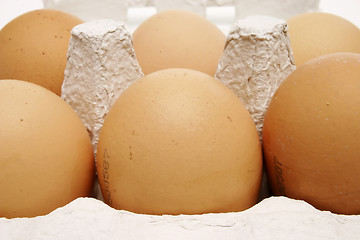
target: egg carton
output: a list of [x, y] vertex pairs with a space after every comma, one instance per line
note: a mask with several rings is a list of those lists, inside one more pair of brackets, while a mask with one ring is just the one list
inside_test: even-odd
[[[96, 154], [98, 137], [106, 115], [120, 94], [132, 83], [144, 75], [136, 59], [132, 43], [132, 38], [125, 24], [112, 20], [95, 20], [74, 27], [68, 50], [68, 59], [65, 71], [61, 97], [71, 105], [83, 122], [91, 136], [92, 143]], [[236, 22], [228, 35], [222, 57], [219, 61], [215, 77], [231, 89], [239, 97], [253, 118], [260, 137], [261, 137], [263, 121], [267, 108], [274, 93], [283, 80], [295, 69], [294, 61], [287, 32], [287, 25], [284, 20], [266, 16], [252, 16]], [[268, 196], [266, 182], [265, 181], [261, 198]], [[100, 192], [96, 197], [101, 199]]]
[[[160, 216], [137, 214], [112, 208], [103, 203], [103, 198], [97, 183], [92, 198], [79, 198], [47, 215], [33, 218], [0, 219], [0, 234], [6, 232], [5, 239], [86, 239], [92, 238], [101, 239], [200, 239], [284, 239], [349, 239], [360, 234], [360, 216], [345, 216], [317, 210], [303, 201], [294, 200], [283, 197], [271, 197], [264, 174], [258, 205], [242, 212], [194, 215]], [[128, 16], [130, 8], [150, 7], [155, 12], [170, 8], [165, 1], [158, 0], [148, 1], [98, 1], [44, 0], [45, 7], [56, 8], [76, 15], [87, 21], [72, 30], [68, 53], [68, 60], [65, 71], [61, 97], [72, 106], [84, 123], [90, 134], [95, 151], [99, 133], [105, 116], [119, 95], [132, 83], [143, 75], [134, 53], [131, 32], [128, 27], [131, 22]], [[294, 61], [288, 37], [286, 20], [287, 16], [317, 9], [318, 1], [302, 1], [301, 8], [291, 7], [290, 1], [257, 1], [258, 5], [251, 1], [220, 0], [206, 1], [197, 1], [203, 10], [199, 12], [206, 16], [207, 8], [214, 6], [230, 6], [236, 8], [236, 18], [226, 32], [227, 38], [223, 54], [219, 62], [215, 77], [229, 87], [237, 95], [247, 108], [253, 118], [260, 137], [265, 112], [273, 94], [281, 83], [295, 68]], [[183, 9], [189, 10], [189, 1], [179, 1]], [[264, 13], [256, 9], [260, 6], [266, 6], [269, 4]], [[84, 106], [92, 106], [91, 112]], [[240, 6], [247, 10], [241, 13]], [[197, 8], [191, 8], [191, 11], [198, 12]]]
[[360, 234], [360, 216], [351, 216], [339, 215], [317, 210], [310, 205], [302, 201], [289, 199], [284, 197], [272, 197], [264, 200], [250, 209], [241, 212], [195, 215], [179, 215], [175, 216], [167, 215], [161, 216], [138, 214], [120, 210], [115, 210], [102, 202], [92, 198], [78, 198], [64, 207], [58, 209], [45, 216], [11, 219], [0, 218], [0, 235], [2, 240], [21, 240], [25, 239], [48, 240], [86, 240], [90, 239], [103, 240], [138, 240], [142, 239], [153, 240], [166, 240], [170, 239], [177, 240], [193, 240], [197, 239], [218, 240], [222, 239], [231, 240], [251, 240], [259, 239], [263, 240], [300, 239], [316, 240], [323, 239], [329, 240], [356, 239]]

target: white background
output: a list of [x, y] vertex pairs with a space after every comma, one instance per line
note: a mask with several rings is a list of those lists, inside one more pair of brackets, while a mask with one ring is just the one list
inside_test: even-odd
[[[352, 22], [360, 28], [360, 0], [321, 0], [320, 5], [320, 10], [322, 11], [336, 14]], [[1, 28], [14, 18], [28, 11], [36, 9], [43, 8], [43, 4], [42, 0], [0, 0], [0, 28]]]

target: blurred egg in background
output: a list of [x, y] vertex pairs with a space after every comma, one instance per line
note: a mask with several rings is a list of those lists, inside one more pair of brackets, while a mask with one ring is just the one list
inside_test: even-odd
[[7, 23], [0, 31], [0, 79], [17, 79], [31, 82], [42, 86], [59, 95], [61, 92], [61, 86], [63, 82], [66, 63], [66, 56], [72, 28], [77, 25], [84, 22], [76, 16], [60, 11], [51, 9], [39, 9], [24, 13]]
[[133, 33], [133, 44], [136, 56], [140, 66], [144, 74], [148, 74], [161, 69], [178, 67], [194, 69], [208, 74], [214, 76], [217, 69], [217, 65], [223, 51], [226, 36], [218, 27], [203, 17], [188, 11], [178, 10], [167, 10], [156, 14], [144, 21]]
[[349, 21], [343, 18], [333, 14], [316, 12], [306, 13], [297, 15], [292, 17], [287, 20], [290, 41], [294, 56], [296, 66], [300, 66], [313, 58], [327, 54], [339, 52], [349, 52], [360, 53], [360, 29], [355, 25]]

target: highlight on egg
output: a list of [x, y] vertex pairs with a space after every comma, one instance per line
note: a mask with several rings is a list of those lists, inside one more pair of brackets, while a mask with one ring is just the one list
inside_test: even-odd
[[295, 61], [296, 66], [300, 66], [313, 58], [324, 55], [339, 52], [349, 52], [360, 53], [360, 29], [355, 25], [349, 21], [339, 16], [333, 14], [321, 12], [311, 12], [294, 16], [287, 20], [290, 41]]
[[139, 79], [121, 94], [105, 119], [99, 138], [97, 152], [97, 170], [100, 186], [106, 203], [115, 208], [137, 213], [156, 214], [194, 214], [239, 211], [249, 208], [257, 202], [262, 174], [262, 156], [260, 140], [253, 121], [245, 107], [232, 91], [214, 78], [202, 72], [190, 69], [172, 68], [154, 72]]
[[304, 200], [319, 209], [341, 214], [360, 214], [360, 163], [359, 159], [360, 153], [360, 54], [352, 53], [334, 53], [315, 58], [299, 67], [282, 83], [273, 97], [265, 117], [262, 139], [265, 162], [271, 188], [275, 195], [284, 195], [291, 198]]
[[208, 74], [214, 76], [217, 69], [218, 62], [223, 52], [225, 41], [225, 34], [214, 24], [205, 18], [188, 11], [180, 10], [168, 10], [157, 13], [141, 23], [133, 33], [133, 44], [136, 56], [140, 66], [144, 74], [148, 74], [155, 71], [168, 68], [188, 68], [200, 71]]
[[0, 79], [17, 79], [35, 83], [48, 89], [60, 96], [61, 92], [61, 86], [63, 82], [66, 63], [66, 57], [72, 28], [77, 25], [84, 22], [80, 19], [67, 13], [56, 10], [46, 9], [40, 9], [25, 13], [12, 20], [0, 30]]
[[33, 217], [47, 214], [59, 207], [63, 206], [77, 198], [91, 196], [95, 174], [94, 153], [88, 133], [82, 122], [70, 106], [54, 93], [38, 85], [24, 81], [16, 80], [0, 80], [0, 194], [0, 217], [12, 218], [17, 217]]

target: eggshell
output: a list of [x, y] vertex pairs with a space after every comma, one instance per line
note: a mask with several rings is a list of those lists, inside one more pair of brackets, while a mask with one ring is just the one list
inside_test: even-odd
[[188, 68], [204, 72], [212, 76], [214, 75], [217, 69], [217, 64], [222, 54], [225, 43], [225, 35], [217, 26], [205, 18], [196, 14], [182, 10], [167, 10], [154, 15], [140, 24], [133, 34], [133, 44], [136, 56], [144, 74], [148, 74], [155, 71], [168, 68]]
[[285, 195], [292, 198], [305, 200], [317, 208], [343, 214], [360, 214], [360, 147], [360, 54], [352, 53], [335, 53], [322, 56], [309, 61], [295, 70], [279, 87], [272, 100], [265, 118], [263, 133], [263, 145], [266, 167], [269, 177], [271, 187], [275, 195]]
[[295, 16], [287, 20], [290, 39], [296, 65], [300, 66], [312, 58], [332, 53], [341, 52], [349, 52], [360, 53], [360, 30], [356, 25], [341, 17], [332, 14], [319, 12], [313, 12], [311, 13], [307, 13]]
[[122, 93], [107, 115], [100, 133], [97, 152], [97, 166], [99, 182], [106, 203], [117, 209], [122, 209], [138, 213], [155, 214], [188, 214], [239, 211], [249, 208], [256, 203], [259, 192], [262, 170], [262, 157], [260, 141], [253, 120], [239, 99], [229, 89], [209, 75], [190, 69], [167, 69], [152, 73], [138, 80]]
[[13, 80], [1, 80], [0, 85], [0, 192], [0, 217], [31, 217], [46, 214], [57, 208], [65, 205], [78, 197], [90, 196], [92, 190], [93, 180], [95, 173], [94, 159], [92, 146], [86, 130], [81, 121], [71, 107], [55, 94], [40, 86], [25, 81]]
[[1, 29], [0, 34], [0, 79], [18, 79], [28, 81], [42, 86], [52, 91], [58, 95], [61, 93], [61, 87], [64, 77], [64, 72], [66, 64], [66, 58], [71, 28], [83, 22], [79, 18], [60, 11], [47, 9], [41, 9], [28, 12], [14, 19]]

